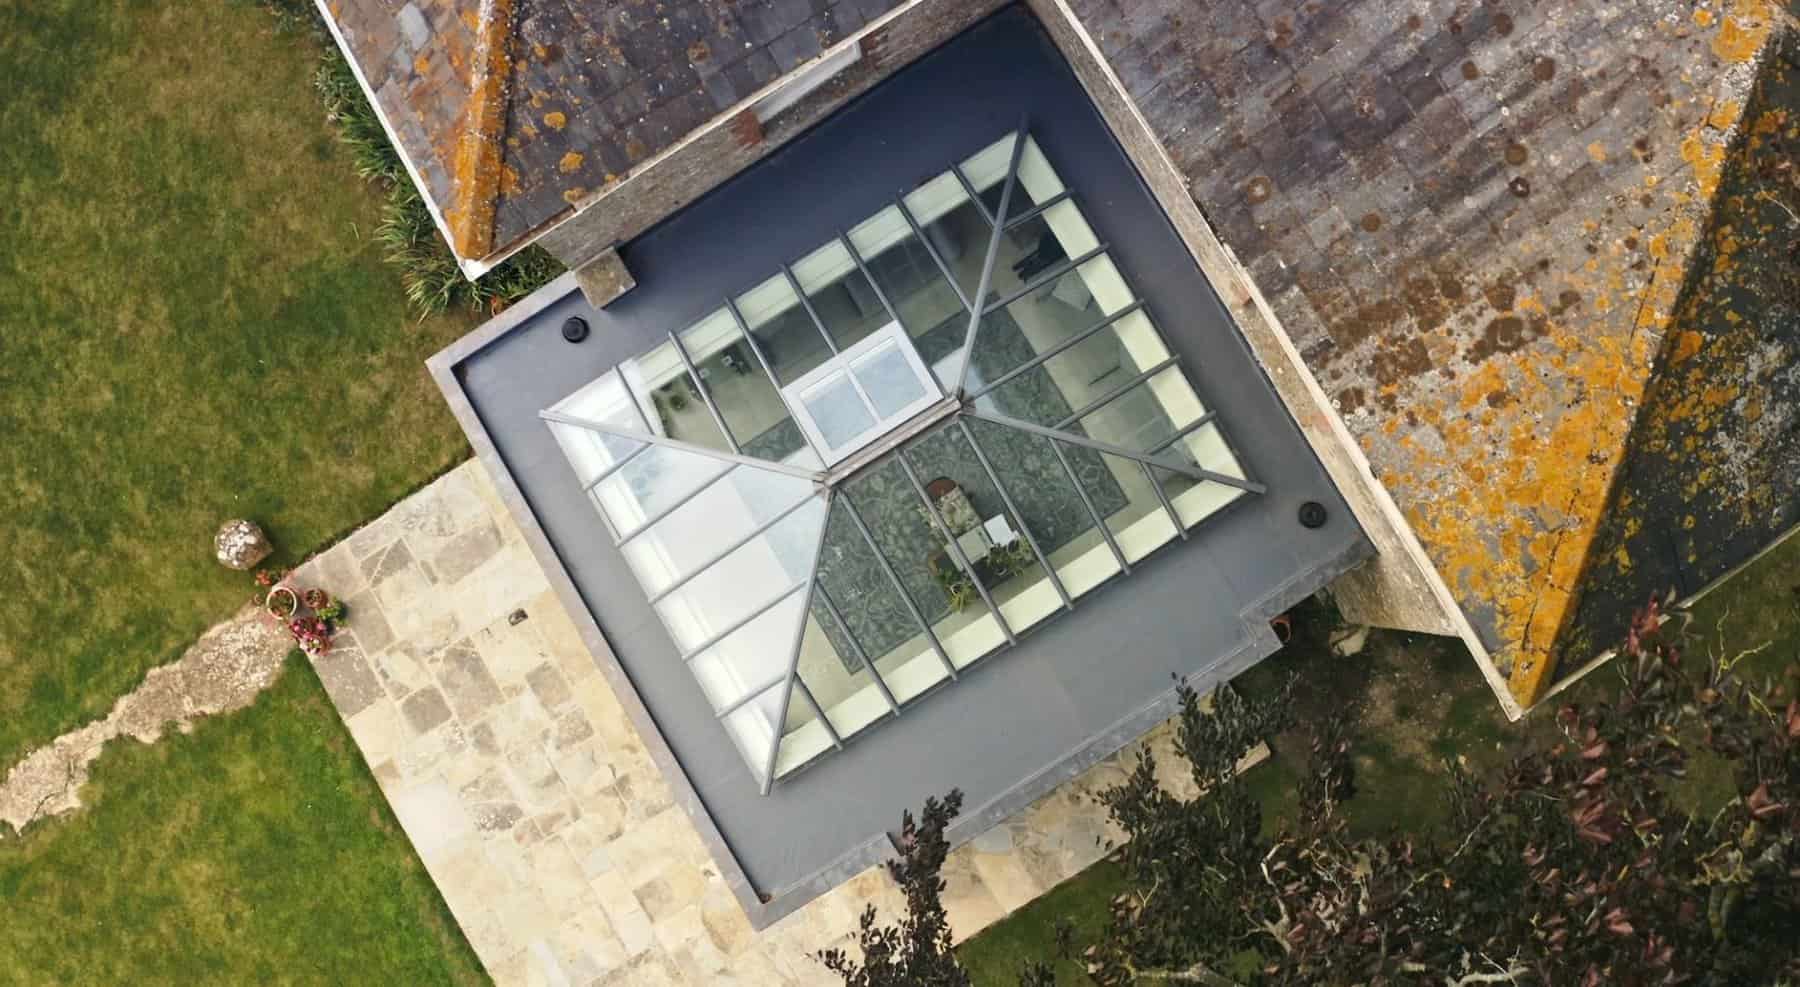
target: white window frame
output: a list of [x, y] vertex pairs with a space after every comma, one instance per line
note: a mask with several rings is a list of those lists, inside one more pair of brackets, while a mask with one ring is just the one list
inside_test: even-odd
[[[828, 467], [840, 462], [942, 399], [942, 393], [935, 377], [923, 362], [901, 324], [895, 321], [872, 333], [782, 388], [781, 394], [808, 440], [819, 453]], [[877, 409], [852, 369], [858, 361], [887, 345], [893, 345], [903, 357], [921, 387], [921, 397], [895, 412], [884, 416]], [[869, 415], [872, 425], [835, 447], [828, 442], [803, 399], [803, 394], [836, 377], [847, 378]]]

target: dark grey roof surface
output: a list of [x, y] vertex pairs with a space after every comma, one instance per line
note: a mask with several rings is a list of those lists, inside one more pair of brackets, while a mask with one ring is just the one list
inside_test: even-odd
[[[513, 62], [492, 245], [501, 252], [778, 77], [900, 3], [895, 0], [514, 0]], [[445, 209], [456, 195], [453, 156], [464, 126], [479, 2], [471, 0], [326, 0], [326, 7], [410, 158], [422, 173], [431, 199]]]
[[[639, 286], [604, 310], [593, 310], [573, 290], [523, 317], [509, 313], [510, 330], [433, 362], [503, 490], [516, 483], [526, 528], [541, 528], [551, 579], [572, 584], [681, 768], [674, 786], [723, 838], [713, 848], [729, 878], [736, 871], [778, 911], [807, 899], [876, 860], [901, 812], [953, 787], [965, 791], [973, 828], [1002, 817], [1141, 733], [1172, 711], [1172, 674], [1210, 685], [1247, 667], [1276, 647], [1265, 620], [1369, 554], [1368, 544], [1201, 274], [1039, 26], [1015, 8], [970, 31], [690, 208], [628, 245], [623, 252]], [[641, 354], [761, 278], [960, 158], [1015, 128], [1021, 120], [1083, 202], [1083, 211], [1143, 296], [1195, 384], [1226, 421], [1249, 472], [1270, 489], [1247, 497], [1081, 601], [1073, 614], [1051, 619], [852, 744], [760, 794], [538, 414], [625, 358]], [[593, 335], [577, 347], [562, 341], [558, 327], [574, 313], [589, 319]], [[1308, 500], [1326, 504], [1330, 522], [1315, 531], [1296, 523], [1297, 507]]]

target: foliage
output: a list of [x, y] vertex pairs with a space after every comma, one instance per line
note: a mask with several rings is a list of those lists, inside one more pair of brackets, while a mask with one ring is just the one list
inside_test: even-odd
[[[1744, 655], [1688, 662], [1664, 636], [1655, 605], [1639, 614], [1615, 667], [1620, 680], [1615, 700], [1558, 711], [1554, 734], [1481, 780], [1448, 763], [1449, 825], [1440, 830], [1357, 839], [1348, 833], [1343, 807], [1354, 793], [1353, 763], [1341, 718], [1319, 724], [1294, 819], [1265, 834], [1259, 806], [1234, 768], [1257, 739], [1280, 732], [1290, 706], [1281, 692], [1250, 702], [1222, 690], [1208, 716], [1198, 695], [1183, 689], [1177, 749], [1201, 796], [1180, 798], [1157, 781], [1157, 765], [1148, 752], [1102, 800], [1129, 840], [1116, 852], [1128, 889], [1114, 900], [1108, 931], [1082, 953], [1089, 978], [1103, 986], [1160, 982], [1310, 984], [1768, 984], [1800, 977], [1800, 807], [1800, 700], [1771, 701], [1772, 684], [1747, 682], [1739, 673]], [[1723, 772], [1729, 791], [1697, 812], [1675, 796], [1701, 767]], [[1055, 981], [1047, 966], [1025, 970], [1023, 983], [1041, 987]]]
[[383, 188], [385, 199], [375, 235], [390, 262], [400, 270], [406, 298], [420, 315], [440, 313], [454, 308], [495, 311], [535, 290], [563, 272], [561, 264], [540, 247], [530, 246], [473, 282], [467, 279], [444, 239], [432, 215], [351, 68], [336, 47], [328, 44], [322, 48], [321, 62], [314, 76], [314, 87], [358, 174]]
[[857, 939], [863, 958], [859, 963], [839, 948], [823, 951], [818, 955], [827, 968], [842, 977], [847, 987], [970, 987], [970, 979], [953, 954], [951, 933], [941, 898], [944, 887], [941, 870], [950, 848], [943, 832], [961, 808], [962, 794], [953, 790], [942, 800], [928, 799], [916, 824], [910, 812], [903, 815], [899, 858], [887, 864], [891, 875], [905, 895], [906, 913], [897, 925], [876, 925], [877, 913], [871, 904], [860, 917]]

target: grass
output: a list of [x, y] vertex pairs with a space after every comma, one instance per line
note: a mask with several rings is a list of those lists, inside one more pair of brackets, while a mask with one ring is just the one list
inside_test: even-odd
[[222, 520], [243, 515], [262, 521], [289, 562], [339, 536], [466, 455], [465, 443], [423, 370], [422, 359], [469, 328], [463, 316], [415, 321], [373, 235], [380, 199], [357, 177], [328, 127], [310, 83], [319, 52], [303, 31], [277, 32], [270, 14], [243, 0], [166, 4], [135, 0], [38, 0], [0, 6], [0, 88], [20, 98], [0, 100], [0, 170], [10, 183], [0, 217], [0, 476], [11, 495], [0, 532], [0, 723], [0, 764], [104, 711], [143, 676], [245, 600], [248, 582], [211, 560], [210, 536]]
[[0, 982], [19, 985], [54, 984], [480, 984], [487, 978], [392, 816], [307, 662], [295, 651], [275, 686], [244, 711], [200, 722], [190, 735], [170, 735], [153, 745], [121, 741], [104, 752], [84, 796], [88, 808], [55, 823], [31, 828], [21, 840], [0, 843]]
[[[1553, 719], [1540, 711], [1519, 724], [1508, 724], [1483, 679], [1456, 642], [1423, 636], [1375, 632], [1362, 656], [1329, 658], [1322, 636], [1332, 624], [1329, 613], [1310, 609], [1296, 620], [1297, 638], [1279, 654], [1244, 675], [1234, 684], [1249, 693], [1272, 689], [1290, 673], [1301, 672], [1294, 701], [1297, 721], [1304, 725], [1345, 709], [1352, 718], [1351, 741], [1356, 763], [1356, 792], [1345, 808], [1352, 834], [1378, 837], [1397, 829], [1426, 830], [1445, 823], [1444, 761], [1460, 757], [1476, 774], [1497, 768], [1532, 740], [1554, 732]], [[1715, 654], [1728, 657], [1750, 652], [1738, 669], [1756, 680], [1782, 674], [1800, 658], [1800, 537], [1796, 535], [1698, 602], [1674, 627], [1688, 655]], [[977, 987], [1013, 987], [1026, 961], [1052, 956], [1055, 921], [1066, 917], [1077, 923], [1077, 944], [1104, 930], [1107, 901], [1124, 887], [1117, 865], [1103, 861], [958, 947]], [[1273, 739], [1271, 758], [1244, 776], [1263, 804], [1266, 827], [1273, 829], [1294, 810], [1296, 788], [1306, 769], [1309, 747], [1304, 728]], [[1696, 758], [1682, 789], [1671, 794], [1697, 808], [1731, 796], [1723, 765]], [[1590, 703], [1614, 694], [1618, 681], [1611, 665], [1596, 670], [1552, 702]], [[1085, 983], [1076, 965], [1060, 965], [1060, 984]]]

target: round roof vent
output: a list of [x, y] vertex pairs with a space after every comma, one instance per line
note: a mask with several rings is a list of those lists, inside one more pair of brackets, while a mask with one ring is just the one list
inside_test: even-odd
[[1322, 504], [1316, 501], [1306, 501], [1299, 506], [1298, 513], [1299, 523], [1304, 527], [1311, 529], [1316, 529], [1324, 526], [1328, 518], [1327, 510]]
[[561, 331], [563, 338], [570, 343], [580, 343], [589, 336], [589, 325], [584, 318], [577, 316], [571, 316], [562, 324]]

